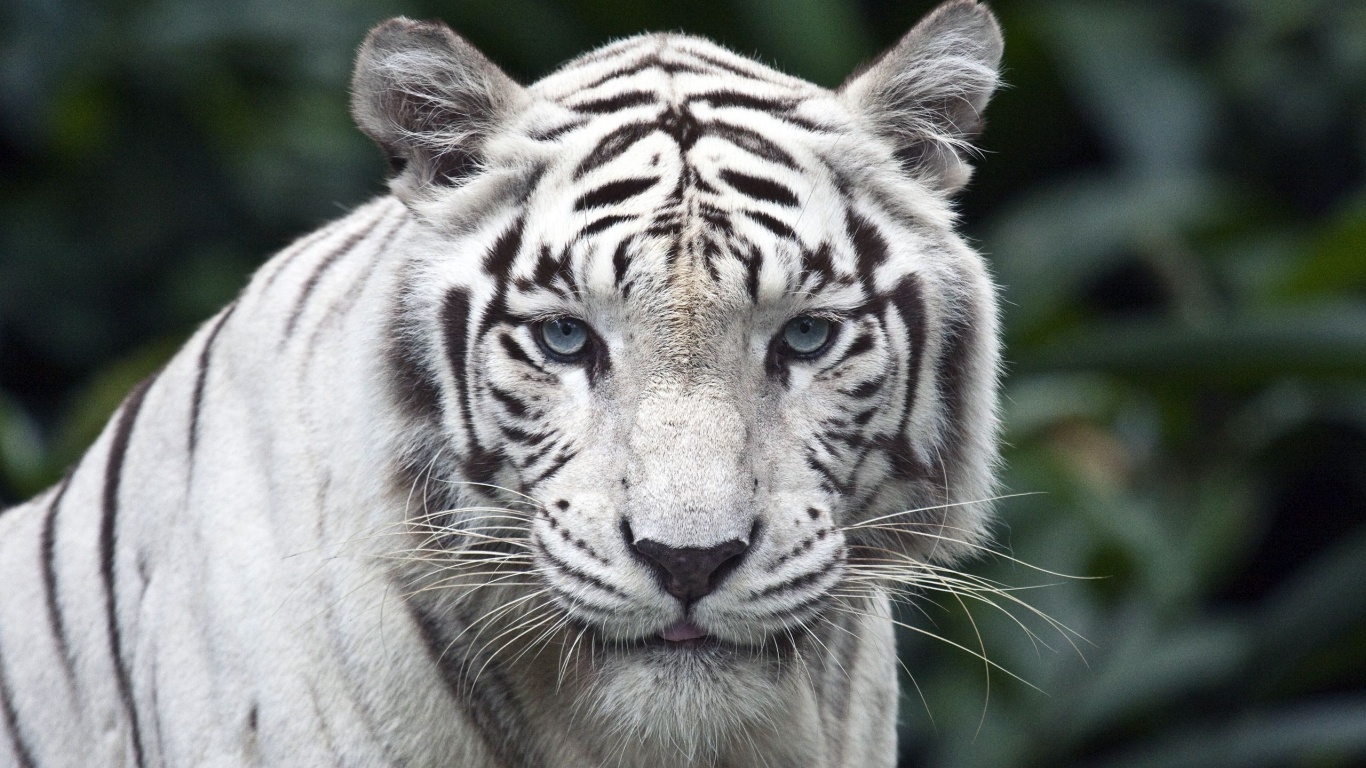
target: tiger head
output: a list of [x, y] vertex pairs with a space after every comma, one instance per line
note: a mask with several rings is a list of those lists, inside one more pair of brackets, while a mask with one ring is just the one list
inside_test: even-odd
[[498, 641], [473, 649], [494, 659], [535, 642], [579, 651], [573, 668], [595, 710], [638, 719], [741, 720], [779, 702], [793, 683], [785, 664], [821, 652], [820, 628], [869, 607], [921, 564], [949, 561], [971, 551], [984, 536], [996, 457], [998, 336], [995, 292], [982, 259], [955, 234], [951, 199], [971, 173], [964, 157], [996, 82], [1002, 40], [991, 13], [970, 0], [953, 0], [929, 15], [892, 49], [833, 91], [780, 73], [700, 39], [671, 33], [635, 36], [579, 58], [534, 85], [521, 87], [443, 25], [396, 19], [374, 29], [361, 51], [352, 94], [355, 119], [394, 162], [393, 190], [423, 225], [409, 242], [392, 335], [395, 404], [408, 418], [401, 451], [405, 493], [419, 486], [428, 497], [421, 520], [434, 581], [467, 567], [473, 580], [512, 585], [440, 604], [430, 614], [470, 622], [501, 610]]

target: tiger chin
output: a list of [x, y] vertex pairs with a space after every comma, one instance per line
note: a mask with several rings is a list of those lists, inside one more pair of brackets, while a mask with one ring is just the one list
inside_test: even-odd
[[0, 766], [715, 766], [892, 766], [896, 759], [897, 671], [890, 596], [933, 584], [985, 540], [997, 453], [998, 300], [984, 261], [955, 232], [954, 198], [970, 177], [967, 155], [997, 81], [1002, 37], [991, 13], [972, 0], [950, 0], [836, 90], [826, 90], [685, 34], [637, 35], [576, 58], [534, 85], [520, 86], [444, 25], [395, 19], [373, 29], [359, 52], [351, 98], [355, 120], [392, 162], [391, 192], [284, 249], [158, 373], [135, 389], [63, 482], [0, 519]]

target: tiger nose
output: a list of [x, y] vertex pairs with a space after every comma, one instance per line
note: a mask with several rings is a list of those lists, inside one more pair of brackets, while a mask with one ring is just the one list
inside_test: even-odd
[[713, 591], [724, 577], [738, 565], [749, 546], [747, 542], [737, 539], [704, 548], [676, 548], [651, 540], [644, 539], [630, 543], [632, 548], [641, 555], [643, 560], [657, 572], [664, 590], [688, 606]]

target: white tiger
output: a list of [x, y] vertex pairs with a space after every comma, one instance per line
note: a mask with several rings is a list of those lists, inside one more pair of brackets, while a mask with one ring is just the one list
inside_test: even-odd
[[996, 82], [1002, 40], [992, 14], [971, 0], [951, 0], [837, 91], [822, 90], [688, 35], [643, 34], [580, 57], [529, 88], [517, 85], [444, 25], [395, 19], [372, 31], [358, 57], [352, 105], [359, 124], [395, 161], [392, 192], [281, 252], [159, 372], [132, 393], [96, 443], [60, 485], [0, 517], [0, 766], [892, 766], [896, 756], [897, 683], [888, 590], [935, 579], [933, 567], [970, 551], [984, 536], [995, 461], [998, 337], [994, 289], [981, 259], [954, 232], [950, 198], [969, 176], [963, 155]]

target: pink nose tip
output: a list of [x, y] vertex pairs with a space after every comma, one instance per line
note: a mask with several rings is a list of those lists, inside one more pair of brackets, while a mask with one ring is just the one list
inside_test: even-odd
[[689, 621], [684, 620], [671, 625], [658, 634], [661, 639], [672, 642], [681, 642], [699, 639], [706, 637], [706, 631]]

